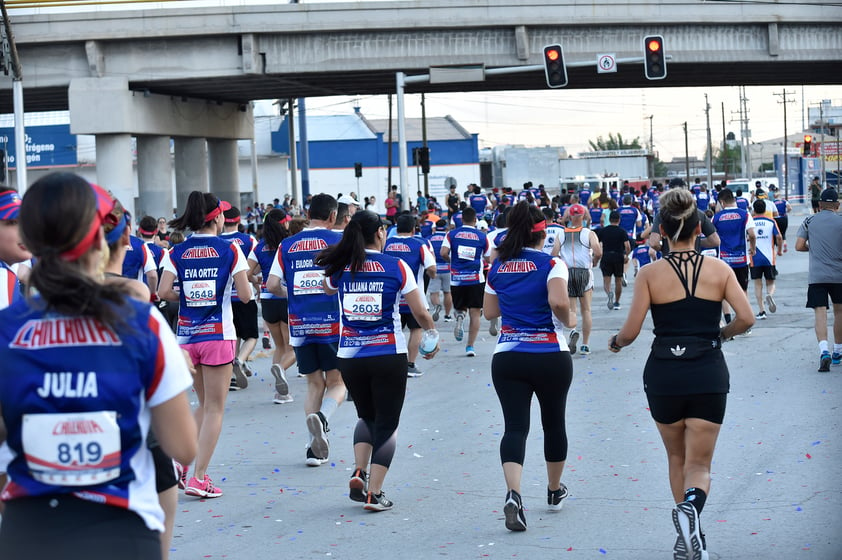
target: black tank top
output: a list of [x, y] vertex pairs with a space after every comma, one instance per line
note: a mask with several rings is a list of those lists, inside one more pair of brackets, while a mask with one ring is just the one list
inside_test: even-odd
[[708, 339], [715, 339], [719, 337], [719, 324], [722, 302], [696, 298], [695, 293], [704, 257], [695, 251], [671, 252], [663, 259], [671, 265], [685, 288], [686, 298], [671, 302], [651, 305], [655, 336], [697, 336]]

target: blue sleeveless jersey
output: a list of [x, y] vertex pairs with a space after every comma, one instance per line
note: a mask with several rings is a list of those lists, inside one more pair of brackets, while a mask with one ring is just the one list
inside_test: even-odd
[[469, 197], [469, 206], [475, 210], [478, 216], [482, 216], [485, 212], [485, 210], [488, 204], [488, 200], [486, 196], [481, 194], [474, 194]]
[[[431, 248], [424, 239], [417, 237], [397, 236], [386, 240], [382, 253], [388, 255], [400, 258], [408, 265], [412, 275], [417, 284], [423, 286], [423, 277], [425, 269], [429, 266], [433, 266], [435, 261], [431, 253]], [[405, 300], [401, 297], [400, 306], [400, 313], [412, 313]]]
[[494, 259], [484, 291], [497, 295], [502, 316], [500, 333], [494, 353], [510, 351], [533, 353], [544, 353], [569, 351], [560, 323], [555, 320], [549, 304], [547, 283], [550, 278], [568, 279], [567, 267], [561, 260], [534, 249], [524, 249], [517, 257], [504, 261]]
[[787, 217], [787, 201], [784, 199], [776, 199], [773, 201], [778, 211], [779, 217]]
[[417, 289], [417, 285], [407, 264], [400, 258], [367, 250], [367, 258], [361, 271], [352, 272], [347, 269], [326, 279], [327, 286], [337, 291], [341, 311], [339, 344], [337, 357], [347, 358], [402, 354], [407, 352], [406, 341], [402, 331], [399, 310], [399, 302], [402, 295]]
[[483, 269], [483, 257], [489, 249], [486, 234], [472, 226], [464, 226], [450, 231], [443, 242], [443, 246], [447, 246], [450, 250], [451, 274], [451, 285], [468, 285], [479, 284], [485, 281]]
[[341, 238], [341, 233], [323, 228], [308, 228], [283, 241], [269, 273], [285, 280], [288, 292], [290, 339], [291, 346], [297, 347], [314, 343], [336, 343], [339, 339], [339, 309], [337, 297], [326, 294], [323, 289], [324, 274], [323, 269], [314, 264], [315, 257], [324, 249], [339, 242]]
[[[156, 269], [157, 265], [152, 257], [152, 253], [142, 240], [134, 236], [130, 236], [130, 242], [126, 252], [123, 264], [122, 275], [127, 278], [136, 279], [146, 283], [145, 273]], [[155, 287], [149, 287], [154, 291]]]
[[164, 517], [157, 500], [154, 465], [145, 441], [151, 422], [150, 408], [168, 401], [190, 387], [192, 381], [174, 337], [158, 311], [144, 303], [128, 300], [120, 312], [127, 325], [119, 334], [90, 317], [70, 317], [44, 311], [37, 295], [32, 307], [23, 299], [0, 313], [0, 396], [12, 457], [8, 470], [10, 481], [2, 493], [2, 500], [70, 494], [82, 499], [135, 511], [151, 530], [163, 530]]
[[635, 239], [636, 223], [640, 218], [640, 213], [634, 206], [623, 206], [618, 209], [620, 216], [619, 226], [624, 230], [625, 230], [630, 239]]
[[748, 267], [748, 260], [746, 234], [746, 230], [751, 220], [746, 210], [735, 207], [728, 207], [715, 214], [712, 220], [720, 239], [719, 258], [734, 268]]
[[[255, 238], [249, 234], [237, 232], [220, 233], [220, 238], [237, 244], [241, 250], [247, 261], [250, 258], [257, 244], [257, 242]], [[236, 286], [232, 286], [231, 297], [231, 302], [239, 302], [240, 300], [237, 294]]]
[[177, 276], [180, 286], [180, 301], [178, 322], [176, 332], [180, 344], [186, 344], [222, 340], [236, 340], [230, 296], [235, 273], [248, 269], [244, 256], [236, 244], [216, 236], [200, 234], [195, 234], [175, 247], [164, 257], [163, 268]]
[[259, 264], [262, 276], [260, 300], [271, 299], [287, 299], [285, 298], [280, 298], [266, 289], [266, 284], [271, 268], [276, 256], [277, 251], [269, 248], [266, 244], [265, 239], [258, 242], [253, 252], [253, 256], [248, 258]]

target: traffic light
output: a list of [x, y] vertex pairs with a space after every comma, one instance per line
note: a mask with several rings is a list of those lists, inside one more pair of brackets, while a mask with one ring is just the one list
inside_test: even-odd
[[544, 66], [547, 85], [551, 88], [557, 88], [566, 86], [568, 82], [564, 61], [562, 47], [558, 44], [544, 46], [543, 53]]
[[802, 147], [802, 155], [805, 157], [810, 157], [812, 154], [812, 135], [804, 135]]
[[430, 170], [430, 151], [429, 147], [421, 147], [417, 149], [418, 151], [418, 163], [421, 167], [422, 174], [429, 174]]
[[644, 38], [644, 59], [645, 75], [647, 79], [652, 80], [664, 79], [667, 75], [666, 66], [666, 59], [664, 49], [664, 42], [662, 36], [648, 36]]
[[354, 165], [355, 173], [355, 177], [358, 178], [362, 177], [362, 163], [357, 161]]

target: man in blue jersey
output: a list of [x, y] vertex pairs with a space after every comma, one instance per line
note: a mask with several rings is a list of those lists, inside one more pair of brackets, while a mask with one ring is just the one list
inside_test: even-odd
[[[435, 229], [428, 240], [432, 247], [436, 262], [436, 276], [432, 278], [428, 287], [430, 301], [433, 306], [432, 315], [433, 320], [437, 322], [443, 307], [445, 312], [444, 319], [445, 323], [453, 320], [451, 314], [453, 306], [451, 291], [449, 262], [441, 256], [441, 246], [447, 235], [447, 221], [439, 218], [435, 225]], [[443, 306], [440, 301], [440, 292], [443, 293]]]
[[[715, 214], [712, 222], [720, 239], [720, 259], [727, 263], [734, 271], [740, 286], [747, 295], [747, 291], [749, 275], [749, 259], [754, 256], [756, 249], [756, 237], [754, 220], [748, 212], [737, 206], [737, 201], [732, 191], [725, 187], [720, 193], [719, 197], [720, 211]], [[732, 320], [730, 309], [723, 301], [723, 311], [726, 324]], [[750, 328], [744, 334], [750, 334]]]
[[488, 198], [482, 192], [482, 188], [475, 184], [472, 187], [472, 193], [468, 199], [468, 204], [474, 209], [478, 216], [483, 215], [489, 206]]
[[[382, 252], [399, 258], [407, 263], [414, 274], [414, 279], [418, 286], [424, 287], [424, 274], [431, 278], [436, 277], [436, 261], [428, 244], [423, 238], [414, 236], [416, 221], [415, 217], [407, 213], [399, 216], [397, 220], [397, 233], [394, 237], [387, 239]], [[416, 360], [423, 331], [422, 327], [414, 317], [405, 299], [401, 297], [400, 306], [401, 326], [409, 328], [410, 334], [407, 346], [408, 350], [408, 361], [407, 376], [412, 377], [417, 377], [424, 374], [416, 365]]]
[[470, 206], [462, 211], [463, 226], [450, 231], [443, 240], [440, 255], [451, 263], [451, 287], [454, 305], [457, 312], [454, 334], [456, 340], [462, 342], [464, 335], [464, 324], [465, 314], [468, 313], [470, 322], [466, 353], [470, 357], [476, 356], [474, 345], [479, 330], [480, 314], [482, 310], [485, 278], [484, 269], [484, 259], [489, 250], [488, 240], [485, 234], [476, 228], [476, 213]]
[[[754, 283], [754, 289], [759, 311], [755, 318], [762, 321], [767, 318], [765, 306], [768, 306], [770, 313], [774, 313], [777, 308], [774, 298], [775, 288], [775, 279], [778, 273], [775, 265], [776, 261], [775, 257], [782, 255], [782, 248], [783, 240], [776, 223], [765, 215], [766, 211], [766, 203], [761, 199], [756, 199], [753, 204], [753, 218], [755, 223], [756, 245], [756, 252], [751, 259], [750, 276]], [[764, 300], [763, 293], [763, 281], [764, 277], [766, 281], [766, 295]]]
[[[839, 365], [842, 361], [842, 245], [839, 241], [842, 237], [842, 216], [838, 215], [839, 205], [838, 193], [835, 189], [827, 188], [820, 195], [818, 213], [808, 216], [801, 225], [797, 234], [796, 251], [809, 252], [809, 262], [807, 306], [815, 311], [815, 330], [820, 352], [820, 372], [830, 371], [830, 364]], [[827, 320], [828, 298], [832, 302], [834, 319], [833, 324], [834, 344], [832, 354], [829, 350]]]
[[[123, 269], [122, 276], [134, 279], [144, 282], [153, 293], [158, 285], [158, 278], [157, 265], [151, 252], [144, 242], [139, 238], [132, 234], [123, 264]], [[131, 217], [128, 216], [130, 226]]]
[[281, 277], [286, 281], [290, 335], [290, 344], [294, 349], [299, 371], [306, 376], [308, 387], [305, 407], [306, 423], [311, 436], [306, 452], [306, 465], [316, 467], [327, 462], [329, 453], [328, 420], [345, 399], [346, 389], [339, 370], [336, 355], [339, 336], [339, 308], [337, 298], [326, 294], [323, 289], [324, 271], [314, 263], [315, 256], [341, 239], [341, 234], [331, 230], [336, 220], [337, 202], [330, 194], [318, 194], [312, 198], [308, 215], [311, 226], [283, 240], [269, 274], [266, 290], [282, 296]]

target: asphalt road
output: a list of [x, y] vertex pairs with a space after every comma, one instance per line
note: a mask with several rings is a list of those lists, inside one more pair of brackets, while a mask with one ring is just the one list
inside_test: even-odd
[[[371, 513], [348, 499], [347, 483], [353, 464], [352, 435], [356, 417], [352, 402], [343, 404], [330, 421], [331, 461], [317, 469], [304, 466], [307, 433], [302, 406], [306, 381], [289, 372], [295, 403], [273, 405], [269, 357], [261, 353], [252, 362], [258, 373], [247, 390], [230, 393], [223, 432], [209, 472], [225, 493], [221, 498], [206, 501], [181, 495], [171, 559], [227, 558], [234, 559], [290, 558], [369, 559], [569, 558], [670, 559], [674, 537], [665, 452], [647, 409], [640, 376], [652, 337], [649, 319], [640, 338], [618, 356], [607, 351], [607, 341], [625, 318], [625, 311], [607, 311], [601, 289], [595, 293], [591, 355], [574, 357], [574, 378], [568, 402], [569, 457], [563, 479], [572, 493], [560, 513], [545, 512], [546, 480], [537, 402], [533, 409], [523, 482], [528, 531], [514, 534], [504, 528], [502, 509], [506, 490], [499, 461], [502, 415], [489, 373], [493, 341], [483, 322], [476, 358], [464, 357], [463, 344], [454, 342], [451, 325], [440, 322], [443, 350], [432, 362], [423, 362], [425, 376], [409, 380], [396, 455], [384, 488], [396, 506], [389, 512]], [[779, 260], [778, 312], [756, 325], [751, 336], [739, 338], [723, 347], [732, 374], [728, 408], [714, 459], [712, 490], [701, 518], [712, 559], [795, 559], [828, 560], [842, 558], [842, 447], [839, 431], [842, 396], [842, 365], [819, 374], [812, 311], [805, 309], [807, 256], [791, 250]], [[792, 217], [790, 248], [801, 218]]]

